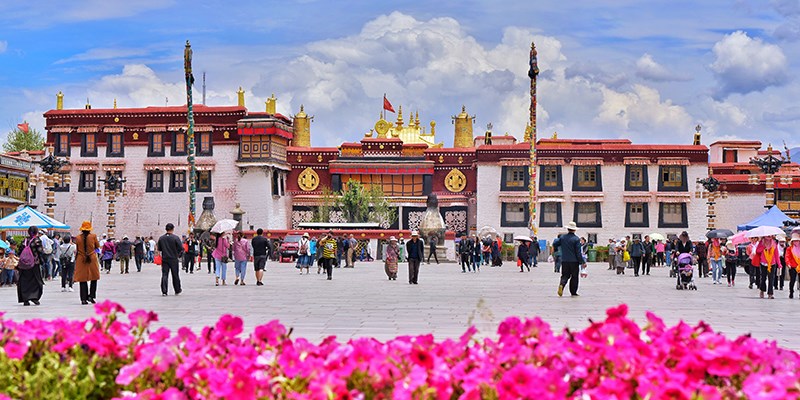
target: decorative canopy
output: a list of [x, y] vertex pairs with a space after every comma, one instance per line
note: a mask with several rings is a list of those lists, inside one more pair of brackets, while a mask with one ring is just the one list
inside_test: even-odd
[[788, 216], [776, 206], [772, 206], [769, 210], [753, 220], [745, 224], [736, 226], [739, 231], [743, 231], [752, 229], [756, 227], [762, 226], [783, 227], [785, 221], [795, 221]]
[[0, 220], [0, 230], [23, 230], [33, 226], [38, 228], [67, 230], [71, 227], [69, 226], [49, 217], [30, 207], [27, 206], [1, 219]]

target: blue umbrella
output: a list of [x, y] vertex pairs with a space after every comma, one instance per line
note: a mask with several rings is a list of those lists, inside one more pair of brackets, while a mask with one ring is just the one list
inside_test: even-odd
[[11, 249], [10, 248], [10, 244], [8, 242], [1, 240], [0, 241], [0, 249], [7, 250]]

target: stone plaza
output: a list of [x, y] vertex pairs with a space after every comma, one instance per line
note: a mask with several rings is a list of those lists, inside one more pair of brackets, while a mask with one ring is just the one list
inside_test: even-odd
[[[605, 319], [605, 310], [623, 303], [629, 306], [631, 317], [641, 324], [647, 311], [653, 311], [671, 325], [683, 320], [693, 325], [702, 320], [729, 337], [750, 334], [759, 339], [776, 341], [780, 346], [800, 351], [800, 338], [794, 334], [800, 327], [800, 321], [792, 317], [799, 299], [788, 299], [788, 281], [784, 291], [776, 291], [775, 300], [759, 299], [757, 290], [747, 288], [747, 275], [739, 268], [736, 287], [712, 284], [710, 279], [698, 279], [699, 291], [677, 291], [667, 268], [655, 268], [650, 276], [616, 275], [604, 264], [594, 263], [589, 265], [589, 277], [581, 280], [580, 297], [557, 297], [558, 275], [554, 273], [552, 263], [542, 263], [530, 273], [520, 273], [514, 263], [507, 262], [500, 268], [483, 267], [479, 273], [461, 273], [460, 266], [453, 263], [422, 265], [419, 285], [407, 285], [407, 264], [401, 264], [398, 281], [387, 281], [381, 262], [357, 263], [355, 269], [334, 269], [333, 281], [327, 281], [324, 274], [299, 275], [293, 264], [270, 262], [265, 275], [265, 286], [256, 287], [250, 262], [247, 286], [233, 286], [233, 268], [229, 267], [228, 286], [216, 287], [212, 276], [205, 270], [191, 274], [180, 272], [184, 292], [179, 296], [162, 297], [159, 290], [160, 267], [145, 263], [142, 272], [120, 275], [114, 266], [112, 274], [103, 274], [99, 282], [98, 301], [110, 300], [120, 303], [129, 312], [139, 309], [153, 310], [160, 316], [157, 325], [175, 329], [185, 325], [197, 331], [216, 322], [222, 314], [241, 315], [248, 333], [255, 326], [276, 319], [293, 330], [293, 336], [317, 341], [334, 334], [341, 340], [369, 336], [383, 341], [402, 335], [433, 334], [437, 339], [458, 337], [472, 324], [478, 328], [480, 336], [494, 336], [499, 322], [510, 316], [541, 317], [557, 332], [566, 327], [573, 330], [587, 327], [590, 320], [599, 321]], [[77, 293], [61, 293], [60, 282], [47, 281], [41, 306], [24, 307], [17, 303], [16, 289], [0, 287], [0, 311], [5, 319], [83, 319], [95, 314], [92, 306], [81, 306]]]

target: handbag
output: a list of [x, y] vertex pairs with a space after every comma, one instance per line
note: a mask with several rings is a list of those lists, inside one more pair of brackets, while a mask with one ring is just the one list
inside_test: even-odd
[[628, 251], [624, 251], [623, 256], [623, 261], [626, 262], [630, 261], [631, 257], [630, 258], [630, 253]]
[[228, 256], [222, 256], [220, 261], [223, 263], [225, 263], [229, 262], [229, 260]]
[[154, 256], [153, 259], [154, 264], [158, 265], [162, 265], [163, 259], [162, 261], [162, 257], [160, 254]]

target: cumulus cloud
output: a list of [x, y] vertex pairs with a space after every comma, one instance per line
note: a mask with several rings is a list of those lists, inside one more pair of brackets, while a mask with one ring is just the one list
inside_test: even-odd
[[713, 46], [715, 61], [711, 64], [711, 68], [719, 84], [716, 94], [718, 98], [723, 98], [733, 93], [739, 93], [743, 94], [760, 91], [772, 86], [781, 86], [789, 81], [788, 64], [786, 57], [779, 46], [766, 43], [759, 38], [751, 38], [744, 32], [738, 31], [727, 35]]
[[650, 54], [646, 53], [636, 61], [636, 75], [643, 79], [656, 82], [681, 81], [688, 81], [688, 78], [668, 69], [662, 65], [656, 62]]

